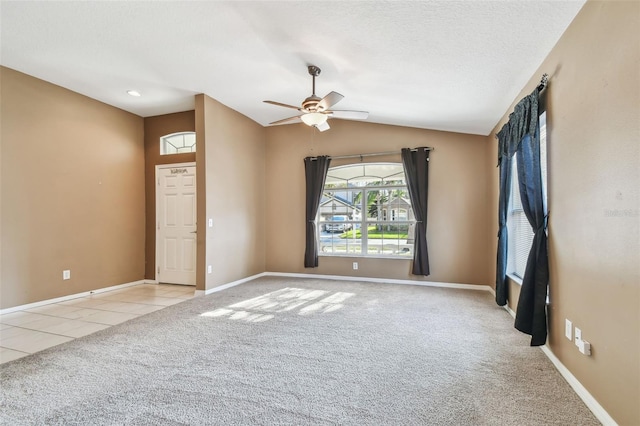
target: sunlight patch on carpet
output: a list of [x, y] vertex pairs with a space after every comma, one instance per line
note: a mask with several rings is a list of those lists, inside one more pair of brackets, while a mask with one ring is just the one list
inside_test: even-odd
[[354, 295], [354, 293], [337, 292], [317, 302], [300, 309], [299, 315], [306, 315], [314, 313], [328, 313], [336, 311], [340, 309], [344, 306], [342, 303], [343, 302]]
[[200, 314], [204, 317], [224, 317], [234, 320], [249, 322], [263, 322], [275, 318], [274, 313], [292, 311], [299, 308], [298, 315], [325, 314], [334, 312], [344, 307], [344, 302], [356, 293], [336, 292], [330, 295], [328, 291], [320, 290], [313, 290], [287, 287], [283, 289], [272, 292], [250, 299], [230, 305], [225, 308], [221, 308]]

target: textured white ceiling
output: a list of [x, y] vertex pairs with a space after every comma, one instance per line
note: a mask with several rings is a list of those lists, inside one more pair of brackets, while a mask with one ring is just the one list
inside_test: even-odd
[[[311, 63], [323, 69], [316, 83], [316, 92], [320, 97], [333, 90], [346, 96], [335, 109], [367, 110], [372, 122], [486, 135], [490, 132], [584, 4], [584, 0], [535, 1], [531, 0], [477, 1], [299, 1], [149, 2], [26, 2], [0, 2], [0, 64], [34, 76], [142, 116], [150, 116], [193, 109], [195, 94], [204, 93], [263, 125], [293, 115], [295, 111], [262, 103], [266, 99], [297, 105], [311, 93], [311, 79], [306, 68]], [[125, 92], [133, 88], [144, 95], [136, 99]]]

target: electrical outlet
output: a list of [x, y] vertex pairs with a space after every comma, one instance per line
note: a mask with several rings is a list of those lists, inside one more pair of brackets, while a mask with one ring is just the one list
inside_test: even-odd
[[565, 335], [567, 339], [571, 341], [572, 339], [572, 323], [569, 319], [565, 319]]
[[353, 270], [358, 270], [358, 262], [353, 262]]
[[63, 270], [63, 280], [68, 280], [72, 277], [71, 276], [70, 270]]
[[208, 266], [207, 270], [209, 274], [212, 273], [212, 265], [208, 265]]
[[575, 327], [574, 335], [575, 339], [575, 342], [576, 346], [580, 347], [581, 341], [582, 343], [581, 331], [582, 330], [577, 327]]
[[214, 219], [210, 218], [208, 220], [208, 227], [213, 227], [213, 220]]

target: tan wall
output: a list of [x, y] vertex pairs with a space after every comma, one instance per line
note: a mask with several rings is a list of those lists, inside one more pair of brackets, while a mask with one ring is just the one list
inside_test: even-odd
[[[198, 227], [198, 265], [197, 288], [201, 290], [208, 289], [263, 272], [265, 268], [265, 219], [264, 214], [266, 202], [265, 189], [265, 150], [264, 129], [253, 121], [205, 95], [197, 95], [196, 100], [196, 129], [198, 141], [205, 141], [205, 150], [197, 149], [198, 185], [198, 224], [207, 224], [209, 219], [213, 219], [213, 227]], [[212, 274], [206, 274], [207, 265], [212, 265]], [[204, 204], [199, 202], [206, 199]]]
[[[202, 171], [206, 169], [206, 159], [207, 145], [213, 142], [213, 137], [206, 132], [205, 99], [206, 95], [197, 95], [195, 98], [195, 117], [196, 141], [199, 145], [196, 151], [196, 168]], [[200, 291], [206, 290], [207, 270], [207, 242], [208, 226], [201, 226], [197, 233], [196, 289]], [[206, 200], [207, 188], [207, 173], [196, 173], [197, 195], [197, 222], [203, 224], [207, 224], [207, 204]]]
[[146, 232], [145, 251], [146, 255], [145, 278], [154, 280], [156, 276], [155, 270], [156, 244], [156, 183], [155, 179], [156, 165], [192, 162], [196, 161], [196, 153], [187, 153], [171, 155], [160, 155], [160, 138], [166, 135], [179, 132], [195, 131], [195, 111], [190, 111], [144, 118], [145, 167], [146, 213]]
[[[2, 185], [0, 191], [2, 202], [2, 266], [0, 307], [4, 308], [125, 283], [142, 279], [144, 275], [144, 163], [142, 118], [7, 68], [1, 68], [1, 105]], [[62, 281], [63, 269], [71, 269], [71, 280]]]
[[[516, 100], [531, 92], [545, 71], [551, 75], [548, 90], [548, 162], [550, 285], [550, 326], [549, 345], [554, 353], [620, 425], [640, 425], [640, 195], [640, 38], [637, 33], [640, 22], [640, 2], [604, 2], [588, 1], [547, 58]], [[564, 335], [565, 317], [582, 330], [583, 338], [592, 344], [592, 357], [585, 357]], [[492, 133], [490, 137], [491, 165], [495, 165], [496, 142]], [[491, 184], [497, 186], [497, 170], [494, 170]], [[492, 208], [492, 225], [497, 224], [497, 216]], [[497, 207], [497, 193], [493, 191], [493, 205]], [[496, 129], [506, 121], [506, 115]]]
[[[303, 263], [305, 240], [305, 183], [303, 159], [307, 156], [324, 155], [334, 156], [377, 152], [398, 151], [397, 155], [389, 157], [364, 157], [365, 161], [400, 161], [399, 150], [404, 147], [430, 146], [436, 148], [431, 154], [429, 177], [430, 183], [428, 221], [428, 239], [431, 273], [427, 281], [478, 284], [490, 284], [490, 260], [496, 256], [487, 251], [488, 231], [487, 185], [486, 137], [350, 121], [331, 120], [331, 131], [321, 133], [302, 124], [279, 126], [267, 128], [267, 245], [267, 270], [273, 272], [304, 273], [424, 280], [410, 274], [411, 260], [395, 259], [340, 257], [320, 257], [318, 269], [304, 268]], [[333, 161], [331, 166], [361, 161], [357, 159]], [[357, 271], [352, 270], [352, 262], [357, 260], [360, 264]]]

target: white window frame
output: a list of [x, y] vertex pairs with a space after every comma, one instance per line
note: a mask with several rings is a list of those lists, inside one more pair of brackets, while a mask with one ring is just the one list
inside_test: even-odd
[[[192, 131], [186, 131], [184, 132], [178, 132], [162, 136], [161, 136], [159, 141], [160, 147], [160, 155], [174, 155], [186, 153], [192, 153], [196, 152], [197, 145], [196, 140], [196, 133]], [[177, 147], [169, 141], [180, 136], [182, 136], [182, 140], [183, 144], [181, 147]], [[193, 145], [189, 146], [185, 145], [185, 136], [193, 136], [194, 141]], [[167, 152], [167, 144], [172, 145], [177, 152]]]
[[[368, 227], [374, 225], [386, 227], [408, 226], [407, 239], [413, 240], [416, 220], [408, 220], [409, 214], [407, 210], [407, 219], [401, 219], [400, 213], [395, 215], [397, 220], [393, 220], [387, 210], [401, 209], [401, 207], [390, 204], [389, 200], [381, 206], [380, 219], [374, 220], [368, 219], [367, 208], [368, 193], [372, 191], [384, 191], [391, 195], [394, 191], [403, 191], [408, 194], [405, 176], [401, 178], [406, 184], [372, 185], [371, 184], [331, 188], [325, 188], [323, 196], [332, 199], [338, 198], [335, 193], [353, 193], [362, 192], [359, 205], [354, 206], [354, 211], [359, 210], [358, 217], [350, 217], [346, 220], [331, 220], [331, 217], [322, 221], [320, 208], [316, 217], [318, 250], [320, 256], [377, 257], [391, 258], [412, 259], [413, 255], [414, 243], [400, 243], [401, 239], [388, 239], [388, 245], [383, 237], [381, 245], [370, 244]], [[361, 238], [345, 238], [345, 252], [334, 252], [336, 246], [334, 242], [326, 243], [327, 236], [322, 234], [328, 225], [335, 230], [339, 228], [333, 224], [346, 225], [351, 231], [360, 230]], [[339, 166], [330, 170], [340, 167], [359, 166], [363, 164], [355, 164], [344, 166]], [[391, 163], [367, 163], [370, 165]], [[349, 199], [355, 199], [352, 195]], [[365, 176], [356, 176], [360, 178]]]

